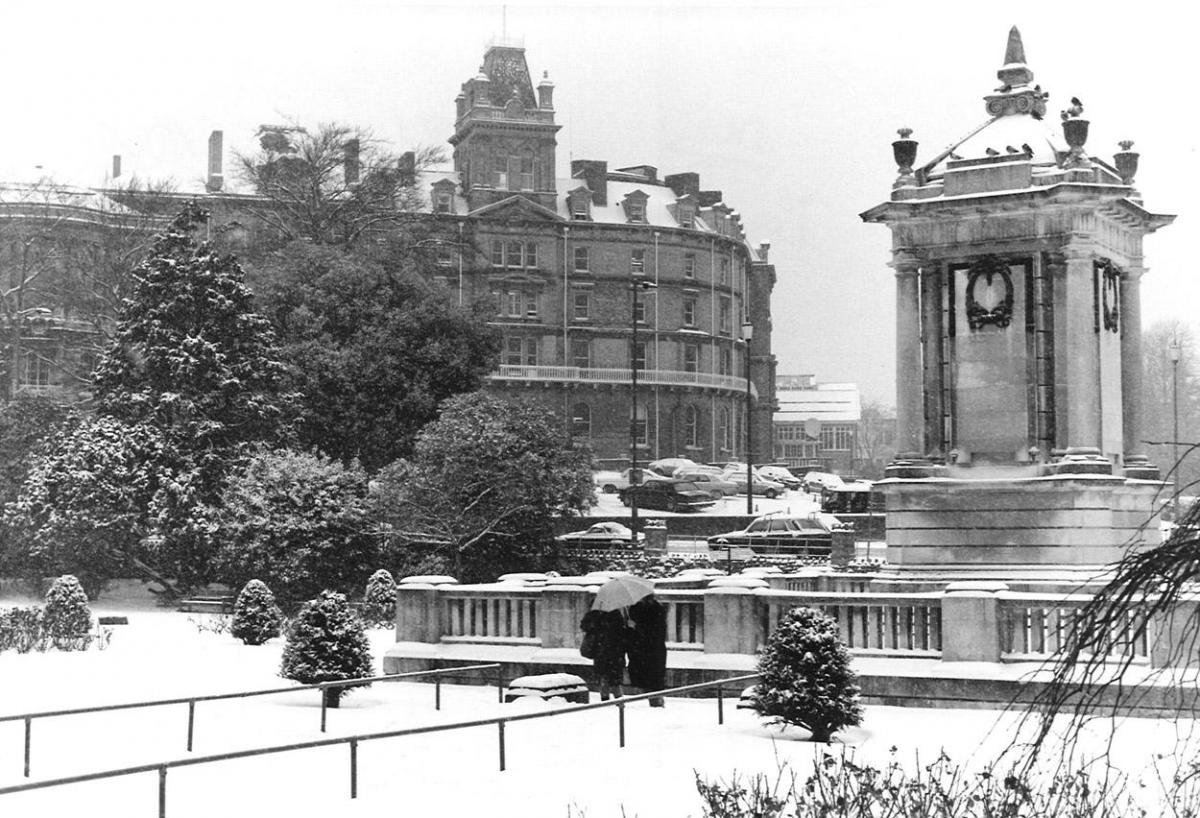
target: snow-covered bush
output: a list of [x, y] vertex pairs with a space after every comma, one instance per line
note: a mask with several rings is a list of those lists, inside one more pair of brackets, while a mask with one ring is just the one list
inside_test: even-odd
[[244, 586], [236, 599], [231, 627], [232, 635], [249, 645], [259, 645], [280, 634], [280, 625], [282, 621], [282, 613], [272, 593], [265, 583], [253, 578]]
[[810, 731], [814, 741], [827, 742], [842, 728], [859, 724], [863, 716], [856, 675], [850, 668], [850, 654], [840, 639], [837, 621], [813, 609], [798, 607], [784, 615], [760, 656], [758, 666], [759, 680], [751, 697], [752, 709], [775, 723], [802, 727]]
[[0, 653], [6, 650], [15, 650], [19, 653], [27, 653], [31, 651], [45, 651], [49, 646], [49, 635], [46, 629], [42, 608], [35, 606], [26, 608], [16, 607], [6, 610], [0, 611]]
[[61, 650], [85, 649], [90, 642], [92, 620], [88, 597], [78, 579], [74, 575], [66, 574], [54, 580], [47, 592], [45, 598], [44, 625], [55, 647]]
[[395, 619], [396, 583], [391, 573], [385, 569], [379, 569], [372, 574], [367, 583], [364, 596], [363, 618], [369, 625], [384, 626], [390, 625]]
[[[289, 628], [283, 653], [280, 676], [306, 684], [360, 678], [372, 675], [372, 659], [363, 621], [352, 612], [344, 594], [324, 590], [317, 598], [304, 603]], [[349, 690], [349, 685], [324, 689], [326, 706], [337, 707], [341, 696]]]

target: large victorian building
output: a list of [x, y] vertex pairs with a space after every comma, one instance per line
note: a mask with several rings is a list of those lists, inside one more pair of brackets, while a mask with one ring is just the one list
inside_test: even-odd
[[[739, 459], [746, 454], [746, 423], [750, 420], [754, 455], [760, 460], [770, 455], [775, 362], [771, 352], [770, 296], [776, 276], [765, 245], [750, 246], [738, 213], [723, 202], [720, 190], [702, 190], [698, 173], [660, 174], [649, 164], [609, 170], [606, 161], [574, 160], [564, 169], [557, 158], [553, 84], [545, 78], [534, 88], [522, 47], [491, 46], [477, 75], [463, 84], [456, 106], [452, 171], [420, 175], [438, 231], [443, 280], [465, 302], [485, 297], [495, 302], [495, 324], [503, 334], [502, 360], [490, 388], [515, 399], [537, 401], [559, 412], [572, 435], [590, 442], [601, 461], [620, 462], [630, 456], [631, 440], [636, 438], [640, 459], [680, 455], [703, 461]], [[636, 403], [630, 393], [635, 366], [638, 386]]]

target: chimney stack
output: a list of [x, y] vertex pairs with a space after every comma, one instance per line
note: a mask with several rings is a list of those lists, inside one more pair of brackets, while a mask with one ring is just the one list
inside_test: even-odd
[[700, 181], [699, 174], [694, 172], [679, 173], [667, 175], [664, 179], [665, 184], [672, 189], [677, 197], [681, 197], [690, 194], [695, 195], [699, 193], [700, 187]]
[[121, 155], [112, 155], [112, 166], [111, 177], [115, 180], [121, 176]]
[[607, 162], [600, 160], [571, 160], [571, 172], [572, 178], [581, 178], [592, 193], [592, 201], [594, 205], [607, 206]]
[[205, 189], [210, 193], [215, 193], [221, 191], [223, 187], [223, 132], [219, 130], [213, 130], [210, 135], [208, 145], [208, 176]]
[[344, 154], [343, 163], [344, 181], [347, 186], [359, 183], [360, 177], [360, 143], [357, 137], [346, 141], [343, 148]]

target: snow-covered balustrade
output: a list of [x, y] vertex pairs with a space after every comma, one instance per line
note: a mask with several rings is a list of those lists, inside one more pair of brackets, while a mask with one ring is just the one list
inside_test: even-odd
[[[1004, 659], [1017, 660], [1047, 659], [1068, 641], [1075, 618], [1080, 616], [1081, 609], [1091, 600], [1091, 596], [1079, 594], [1069, 596], [1005, 592], [999, 595], [1001, 654]], [[1129, 615], [1125, 615], [1115, 624], [1111, 634], [1111, 642], [1114, 652], [1129, 655], [1134, 663], [1150, 663], [1150, 633]]]
[[474, 586], [447, 586], [439, 589], [442, 625], [441, 640], [449, 642], [459, 641], [513, 644], [540, 644], [538, 626], [539, 588], [516, 588], [505, 585], [478, 585]]
[[658, 591], [655, 595], [666, 608], [667, 620], [667, 647], [672, 650], [702, 650], [704, 645], [704, 592], [699, 590], [684, 590], [680, 591]]
[[897, 655], [931, 658], [940, 657], [942, 650], [942, 593], [896, 594], [866, 593], [843, 594], [808, 592], [766, 591], [761, 593], [762, 605], [759, 637], [763, 644], [789, 609], [799, 606], [810, 607], [821, 611], [837, 621], [841, 638], [852, 652], [863, 654]]

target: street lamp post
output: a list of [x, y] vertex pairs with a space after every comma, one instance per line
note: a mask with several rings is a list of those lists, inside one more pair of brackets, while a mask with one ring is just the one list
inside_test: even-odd
[[1178, 336], [1172, 338], [1167, 350], [1169, 359], [1172, 363], [1173, 383], [1172, 395], [1173, 413], [1172, 456], [1173, 465], [1172, 469], [1175, 474], [1175, 489], [1173, 493], [1173, 514], [1174, 522], [1178, 525], [1180, 482], [1180, 468], [1178, 448], [1179, 442], [1178, 391], [1178, 367], [1181, 356], [1181, 349]]
[[753, 483], [752, 426], [751, 361], [751, 342], [753, 334], [753, 325], [747, 322], [742, 324], [742, 335], [745, 345], [745, 375], [746, 379], [745, 402], [746, 417], [745, 424], [746, 485], [747, 505], [747, 515], [754, 515], [753, 498]]
[[638, 529], [638, 510], [636, 484], [642, 482], [638, 479], [638, 459], [637, 455], [638, 437], [637, 388], [638, 355], [639, 296], [640, 292], [655, 289], [657, 285], [643, 278], [635, 277], [630, 286], [632, 294], [632, 313], [631, 317], [632, 335], [632, 344], [630, 352], [631, 384], [630, 458], [631, 462], [629, 486], [627, 494], [630, 500], [631, 516], [631, 546], [636, 548]]

